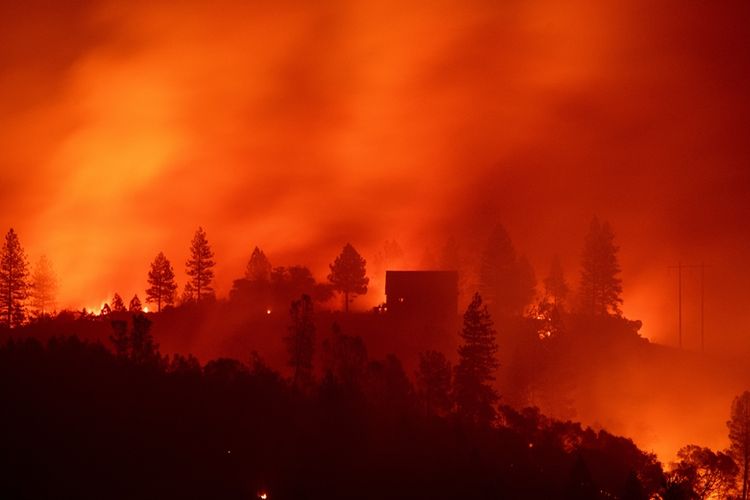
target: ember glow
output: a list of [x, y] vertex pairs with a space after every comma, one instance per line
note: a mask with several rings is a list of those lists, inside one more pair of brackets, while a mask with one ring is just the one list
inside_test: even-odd
[[[706, 263], [705, 289], [692, 269], [683, 274], [683, 333], [686, 350], [700, 352], [700, 321], [704, 321], [707, 353], [732, 362], [750, 355], [750, 317], [745, 312], [750, 296], [750, 146], [749, 2], [553, 1], [338, 2], [242, 1], [195, 2], [87, 0], [80, 2], [7, 2], [0, 4], [0, 228], [16, 228], [31, 262], [47, 254], [60, 277], [58, 308], [99, 313], [114, 293], [144, 298], [149, 264], [160, 250], [171, 260], [182, 291], [190, 241], [197, 226], [205, 228], [215, 254], [216, 296], [226, 298], [257, 244], [275, 266], [306, 265], [321, 282], [342, 245], [351, 241], [367, 260], [371, 289], [352, 306], [361, 312], [385, 303], [385, 269], [436, 269], [447, 240], [455, 238], [466, 253], [465, 268], [476, 270], [489, 229], [499, 222], [507, 228], [516, 249], [535, 268], [539, 293], [552, 256], [559, 255], [571, 286], [577, 285], [582, 243], [592, 215], [610, 221], [620, 250], [625, 317], [642, 320], [641, 336], [668, 347], [677, 345], [677, 262]], [[723, 411], [740, 388], [740, 367], [724, 380], [665, 381], [718, 394], [687, 418], [696, 424], [670, 433], [674, 408], [691, 408], [690, 391], [673, 393], [674, 401], [618, 401], [578, 408], [577, 418], [624, 433], [669, 460], [690, 433], [707, 446], [726, 446]], [[286, 321], [288, 309], [271, 308], [255, 303], [266, 322]], [[623, 387], [652, 375], [669, 379], [672, 373], [642, 374], [628, 364]], [[476, 276], [468, 272], [461, 282], [466, 291], [475, 287]], [[393, 240], [402, 251], [387, 257], [384, 245]], [[465, 308], [472, 294], [462, 292], [460, 307]], [[545, 341], [554, 335], [547, 329], [538, 336]]]
[[371, 258], [388, 238], [400, 241], [409, 264], [418, 265], [428, 249], [437, 254], [447, 235], [480, 238], [486, 220], [502, 219], [519, 247], [542, 269], [551, 246], [571, 265], [577, 261], [584, 220], [595, 212], [612, 220], [622, 244], [627, 313], [646, 319], [645, 335], [664, 342], [673, 339], [674, 281], [664, 268], [680, 258], [712, 262], [710, 312], [713, 347], [735, 342], [724, 325], [748, 329], [750, 320], [731, 313], [746, 298], [748, 237], [743, 222], [747, 217], [748, 156], [741, 131], [747, 130], [747, 71], [739, 56], [748, 47], [743, 28], [747, 8], [741, 1], [722, 5], [577, 2], [562, 8], [552, 2], [448, 3], [420, 7], [374, 2], [311, 7], [281, 2], [203, 4], [84, 2], [73, 8], [6, 5], [2, 14], [3, 66], [0, 147], [2, 224], [19, 228], [31, 255], [50, 254], [61, 276], [60, 304], [76, 308], [117, 288], [127, 295], [143, 290], [143, 277], [129, 270], [145, 268], [156, 249], [163, 249], [180, 274], [194, 225], [204, 224], [221, 259], [217, 274], [218, 292], [226, 292], [254, 244], [262, 245], [276, 263], [303, 262], [322, 275], [341, 240], [354, 239]]

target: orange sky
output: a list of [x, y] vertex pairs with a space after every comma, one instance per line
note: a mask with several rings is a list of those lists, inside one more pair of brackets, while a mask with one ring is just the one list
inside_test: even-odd
[[[173, 261], [181, 279], [189, 241], [197, 225], [203, 225], [216, 252], [218, 292], [224, 294], [256, 244], [262, 246], [275, 264], [307, 264], [323, 279], [326, 265], [349, 240], [370, 260], [386, 239], [398, 239], [410, 264], [419, 265], [426, 250], [436, 253], [449, 234], [474, 248], [496, 221], [504, 222], [517, 246], [543, 276], [553, 253], [558, 252], [574, 282], [583, 234], [593, 213], [611, 221], [621, 248], [627, 316], [645, 319], [644, 333], [657, 341], [675, 342], [675, 278], [666, 267], [678, 261], [708, 263], [707, 322], [710, 349], [750, 351], [748, 315], [750, 187], [748, 25], [748, 2], [643, 2], [424, 2], [406, 6], [401, 2], [2, 2], [0, 9], [0, 227], [15, 227], [32, 261], [46, 252], [61, 277], [60, 306], [97, 306], [114, 292], [143, 295], [148, 264], [161, 249]], [[696, 347], [696, 321], [690, 317], [685, 340]], [[694, 288], [688, 306], [695, 311]]]

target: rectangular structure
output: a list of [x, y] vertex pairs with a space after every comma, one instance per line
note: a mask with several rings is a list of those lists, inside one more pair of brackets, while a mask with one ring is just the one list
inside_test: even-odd
[[388, 315], [401, 316], [408, 316], [414, 319], [426, 319], [441, 320], [445, 318], [455, 318], [458, 306], [458, 273], [454, 271], [386, 271], [386, 306]]

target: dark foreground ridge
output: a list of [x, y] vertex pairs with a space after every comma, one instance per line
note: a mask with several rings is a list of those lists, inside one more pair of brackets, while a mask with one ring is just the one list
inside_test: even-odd
[[2, 396], [2, 497], [8, 498], [254, 498], [264, 493], [271, 498], [646, 498], [665, 487], [665, 476], [654, 456], [641, 451], [628, 439], [583, 428], [575, 423], [550, 420], [531, 409], [518, 412], [501, 405], [499, 424], [493, 427], [470, 424], [451, 414], [438, 415], [425, 408], [395, 357], [369, 363], [359, 372], [328, 372], [320, 383], [296, 389], [256, 357], [247, 363], [231, 359], [216, 359], [202, 366], [192, 357], [162, 357], [149, 345], [119, 356], [101, 345], [69, 337], [50, 339], [46, 345], [34, 339], [10, 341], [0, 349], [0, 392]]

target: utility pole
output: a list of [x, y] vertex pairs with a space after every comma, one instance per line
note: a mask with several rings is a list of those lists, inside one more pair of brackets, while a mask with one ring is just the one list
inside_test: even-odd
[[683, 269], [681, 262], [678, 262], [678, 330], [679, 348], [682, 349], [683, 348], [682, 337], [682, 267]]
[[704, 306], [705, 302], [705, 265], [703, 261], [698, 265], [684, 265], [678, 260], [678, 265], [668, 267], [672, 269], [677, 269], [678, 275], [678, 344], [680, 349], [683, 349], [682, 321], [682, 273], [683, 269], [700, 269], [700, 325], [701, 347], [701, 351], [705, 353], [705, 329], [704, 314], [705, 310]]
[[704, 313], [705, 291], [705, 287], [704, 283], [705, 277], [705, 265], [702, 261], [700, 265], [701, 275], [701, 296], [700, 300], [701, 316], [701, 331], [700, 329], [701, 337], [701, 352], [705, 352], [705, 346]]

